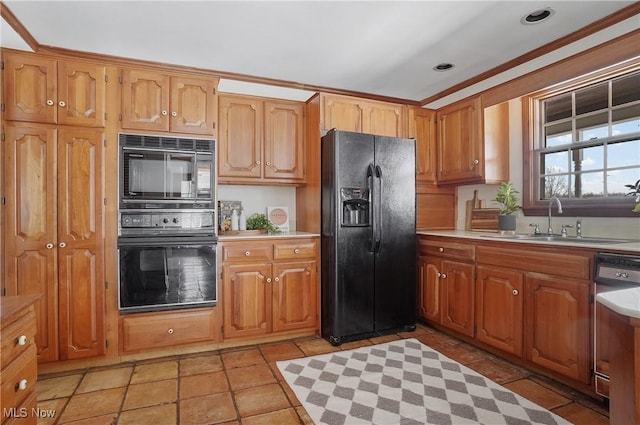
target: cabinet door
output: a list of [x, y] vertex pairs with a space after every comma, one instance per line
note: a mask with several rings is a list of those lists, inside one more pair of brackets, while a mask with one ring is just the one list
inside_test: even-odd
[[141, 70], [122, 70], [122, 128], [164, 131], [169, 131], [169, 76]]
[[180, 132], [198, 134], [213, 136], [215, 120], [217, 115], [216, 110], [216, 102], [215, 91], [218, 83], [214, 80], [195, 79], [178, 77], [171, 77], [170, 114], [170, 130], [174, 132]]
[[273, 312], [273, 331], [277, 332], [308, 328], [315, 329], [317, 320], [317, 303], [316, 270], [317, 266], [315, 261], [308, 261], [304, 262], [278, 263], [273, 264], [272, 298]]
[[62, 124], [105, 127], [106, 90], [106, 67], [87, 63], [59, 61], [58, 66], [58, 123]]
[[442, 321], [442, 302], [440, 276], [440, 261], [438, 258], [426, 256], [420, 256], [418, 260], [418, 275], [419, 281], [418, 288], [419, 292], [418, 297], [418, 316], [424, 319], [440, 324]]
[[404, 137], [405, 133], [405, 121], [404, 106], [393, 104], [370, 103], [365, 106], [366, 109], [364, 125], [364, 132], [366, 133], [391, 137]]
[[590, 345], [589, 282], [566, 278], [533, 273], [526, 273], [525, 278], [525, 347], [526, 357], [534, 363], [570, 378], [588, 385], [590, 381], [590, 369], [592, 356]]
[[441, 274], [443, 318], [442, 325], [447, 327], [462, 334], [472, 337], [474, 336], [474, 281], [473, 277], [474, 269], [474, 265], [472, 264], [443, 260], [441, 268]]
[[8, 295], [40, 294], [44, 295], [36, 304], [37, 325], [36, 342], [40, 362], [57, 360], [58, 347], [57, 322], [58, 312], [56, 226], [56, 132], [53, 127], [22, 124], [9, 124], [6, 129], [6, 137], [4, 148], [5, 195], [6, 199], [5, 214], [5, 275], [4, 280]]
[[264, 178], [300, 179], [304, 178], [304, 161], [305, 155], [304, 151], [303, 134], [304, 129], [303, 104], [286, 102], [269, 102], [264, 103], [265, 120], [264, 125]]
[[62, 360], [94, 356], [103, 354], [105, 347], [104, 324], [104, 266], [103, 197], [103, 150], [104, 132], [97, 130], [82, 130], [66, 128], [59, 131], [58, 146], [58, 258], [60, 349], [60, 356]]
[[416, 182], [436, 183], [437, 152], [436, 148], [435, 115], [435, 111], [422, 108], [411, 108], [409, 111], [409, 118], [408, 137], [416, 139]]
[[339, 130], [364, 133], [364, 116], [365, 112], [363, 106], [359, 103], [357, 99], [347, 97], [324, 95], [323, 118], [323, 129], [328, 130], [335, 128]]
[[57, 118], [56, 60], [37, 57], [29, 55], [9, 54], [5, 55], [3, 76], [5, 80], [5, 109], [4, 118], [9, 121], [27, 121], [45, 123], [55, 123]]
[[219, 163], [218, 172], [221, 177], [243, 177], [260, 178], [262, 174], [262, 142], [263, 122], [262, 101], [251, 97], [219, 96], [220, 111], [219, 148]]
[[438, 182], [471, 182], [481, 180], [484, 164], [484, 158], [482, 140], [482, 132], [480, 98], [455, 104], [437, 111], [438, 133]]
[[244, 337], [263, 335], [271, 331], [271, 288], [270, 284], [271, 278], [271, 264], [261, 264], [233, 265], [224, 266], [222, 280], [223, 290], [222, 297], [224, 305], [224, 329], [223, 333], [225, 338]]
[[477, 328], [476, 339], [507, 352], [520, 356], [522, 355], [523, 313], [523, 281], [522, 272], [514, 270], [483, 266], [478, 266], [477, 270], [476, 293], [476, 324]]

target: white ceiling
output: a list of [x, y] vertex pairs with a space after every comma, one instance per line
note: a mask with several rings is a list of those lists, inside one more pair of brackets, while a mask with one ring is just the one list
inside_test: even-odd
[[[293, 82], [305, 86], [322, 87], [418, 101], [431, 96], [586, 26], [633, 3], [629, 1], [234, 1], [10, 1], [3, 2], [41, 45], [203, 68], [224, 72]], [[425, 106], [437, 107], [511, 78], [640, 27], [640, 20], [637, 16], [496, 77]], [[240, 92], [268, 95], [269, 87], [224, 79], [219, 91]], [[529, 13], [550, 6], [555, 12], [548, 21], [535, 25], [522, 25], [520, 19]], [[3, 21], [0, 43], [7, 48], [29, 49]], [[311, 91], [286, 89], [281, 97], [307, 99]], [[432, 68], [443, 61], [455, 64], [455, 68], [447, 72], [436, 72]]]

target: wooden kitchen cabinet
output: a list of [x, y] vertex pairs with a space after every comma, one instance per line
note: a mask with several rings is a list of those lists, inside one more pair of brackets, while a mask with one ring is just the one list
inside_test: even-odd
[[406, 137], [406, 107], [402, 105], [347, 96], [322, 94], [322, 108], [321, 129], [328, 130], [335, 128], [339, 130], [393, 137]]
[[429, 109], [412, 107], [408, 109], [408, 137], [416, 139], [416, 182], [435, 184], [437, 180], [437, 150], [436, 127], [436, 112]]
[[290, 183], [299, 184], [303, 182], [305, 177], [304, 120], [304, 103], [237, 95], [225, 95], [220, 95], [220, 120], [218, 167], [219, 183], [230, 183], [258, 184], [267, 183]]
[[104, 229], [103, 216], [103, 157], [104, 135], [101, 130], [75, 127], [62, 127], [58, 131], [57, 126], [7, 123], [4, 148], [5, 220], [5, 272], [4, 281], [8, 295], [43, 294], [36, 307], [38, 329], [36, 339], [39, 362], [83, 358], [104, 354], [105, 346]]
[[261, 336], [273, 333], [317, 329], [317, 239], [284, 239], [276, 241], [226, 241], [222, 243], [222, 290], [224, 326], [223, 331], [224, 338], [243, 338]]
[[121, 125], [123, 129], [128, 129], [173, 132], [192, 134], [215, 137], [215, 123], [217, 116], [217, 79], [179, 77], [152, 71], [131, 69], [123, 69], [121, 77], [122, 100]]
[[4, 100], [5, 112], [4, 119], [8, 121], [22, 121], [83, 126], [104, 127], [106, 119], [106, 66], [88, 62], [56, 60], [41, 56], [26, 53], [22, 54], [4, 53]]

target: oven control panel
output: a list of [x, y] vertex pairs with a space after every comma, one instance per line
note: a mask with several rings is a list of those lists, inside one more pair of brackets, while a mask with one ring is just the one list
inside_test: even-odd
[[190, 232], [201, 230], [206, 231], [210, 231], [215, 228], [214, 210], [180, 211], [171, 210], [167, 211], [126, 211], [120, 213], [119, 228], [121, 235], [126, 235], [145, 234], [158, 231], [175, 233]]

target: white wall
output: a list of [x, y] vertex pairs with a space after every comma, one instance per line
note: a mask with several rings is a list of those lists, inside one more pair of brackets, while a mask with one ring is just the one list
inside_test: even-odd
[[[583, 236], [596, 237], [612, 237], [640, 239], [640, 215], [636, 217], [621, 218], [613, 217], [582, 217]], [[514, 99], [509, 102], [510, 126], [509, 133], [510, 181], [521, 194], [523, 185], [522, 166], [522, 111], [520, 99]], [[498, 185], [469, 185], [458, 187], [457, 193], [458, 197], [458, 217], [455, 229], [464, 230], [465, 225], [466, 201], [473, 199], [473, 191], [477, 188], [479, 199], [485, 200], [485, 208], [494, 208], [498, 205], [493, 201]], [[519, 211], [517, 221], [516, 233], [529, 233], [533, 230], [528, 224], [533, 223], [538, 223], [542, 232], [546, 231], [548, 224], [548, 217], [534, 216], [525, 216]], [[562, 224], [575, 224], [577, 217], [566, 217], [557, 214], [555, 205], [552, 210], [552, 220], [554, 231], [559, 233]], [[570, 235], [575, 235], [575, 227], [568, 230]]]
[[241, 201], [247, 217], [255, 213], [261, 213], [266, 214], [268, 206], [288, 207], [289, 217], [289, 226], [291, 232], [296, 230], [296, 187], [267, 186], [251, 186], [229, 185], [218, 185], [218, 200], [227, 201]]

